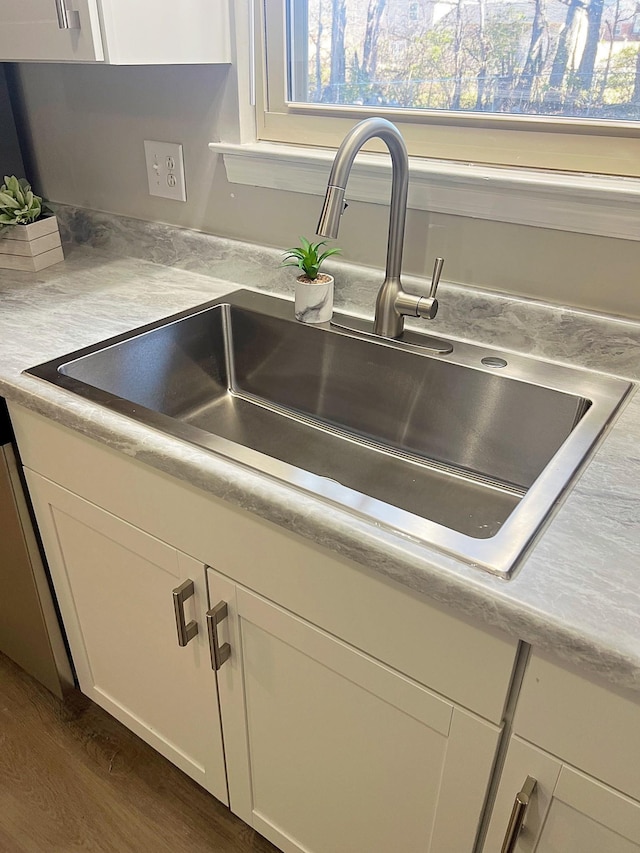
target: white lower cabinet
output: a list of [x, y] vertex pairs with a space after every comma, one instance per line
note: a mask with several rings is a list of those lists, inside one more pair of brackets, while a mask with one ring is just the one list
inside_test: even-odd
[[[473, 853], [493, 772], [497, 792], [481, 853], [640, 853], [640, 707], [636, 695], [626, 695], [533, 651], [519, 690], [504, 767], [493, 770], [516, 657], [515, 640], [479, 626], [278, 526], [272, 525], [14, 405], [12, 419], [81, 689], [287, 853]], [[520, 831], [508, 832], [515, 798], [528, 781], [537, 780]], [[174, 609], [174, 592], [192, 580], [194, 592]]]
[[[513, 730], [483, 853], [624, 853], [640, 853], [640, 710], [636, 697], [616, 691], [537, 652], [532, 652], [520, 690], [513, 723]], [[537, 780], [527, 810], [522, 816], [520, 833], [515, 825], [510, 844], [503, 845], [516, 796], [528, 779]]]
[[[312, 543], [288, 529], [271, 524], [14, 405], [11, 414], [81, 689], [202, 785], [286, 853], [473, 853], [502, 731], [501, 722], [516, 659], [517, 641], [472, 622], [349, 560]], [[194, 592], [174, 611], [174, 592], [192, 580]], [[178, 625], [188, 634], [179, 645]]]
[[[624, 795], [517, 737], [512, 737], [510, 744], [483, 853], [608, 853], [638, 853], [640, 849], [640, 803]], [[513, 824], [509, 835], [509, 825], [516, 797], [528, 778], [537, 780], [529, 804], [522, 816], [520, 833], [518, 824]]]
[[352, 853], [472, 851], [497, 743], [498, 728], [461, 709], [400, 674], [287, 611], [209, 569], [210, 600], [227, 603], [228, 617], [218, 628], [218, 644], [230, 643], [231, 655], [218, 672], [223, 726], [228, 764], [231, 809], [283, 850]]
[[[171, 760], [286, 853], [383, 853], [400, 849], [405, 853], [472, 853], [501, 728], [461, 708], [395, 670], [101, 508], [33, 472], [26, 473], [82, 691]], [[195, 592], [183, 604], [184, 624], [197, 623], [197, 634], [180, 646], [172, 592], [190, 579]]]
[[[228, 803], [223, 747], [218, 707], [216, 681], [211, 668], [204, 615], [207, 608], [205, 566], [33, 472], [26, 472], [27, 479], [81, 690], [221, 800]], [[194, 580], [194, 594], [184, 605], [186, 621], [197, 620], [199, 632], [184, 648], [178, 642], [172, 591], [188, 579]]]

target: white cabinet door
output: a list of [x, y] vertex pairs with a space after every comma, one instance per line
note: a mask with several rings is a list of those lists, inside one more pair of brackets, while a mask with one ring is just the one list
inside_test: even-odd
[[99, 0], [102, 16], [105, 59], [108, 63], [129, 65], [152, 64], [227, 63], [231, 61], [230, 50], [230, 32], [228, 0], [183, 0], [160, 9], [157, 0]]
[[[205, 567], [131, 525], [28, 470], [27, 479], [82, 691], [224, 802], [228, 803], [227, 788], [215, 676], [212, 670], [204, 616], [207, 606]], [[199, 632], [182, 648], [178, 642], [172, 590], [189, 578], [194, 582], [194, 594], [184, 604], [185, 621], [196, 620]]]
[[79, 26], [71, 29], [60, 29], [55, 0], [0, 0], [0, 61], [101, 61], [104, 57], [96, 0], [67, 0], [67, 8], [79, 14]]
[[[161, 9], [155, 0], [0, 0], [0, 61], [68, 61], [88, 62], [103, 61], [110, 64], [167, 64], [230, 63], [230, 30], [228, 0], [184, 0]], [[60, 28], [58, 12], [60, 6], [68, 10], [71, 29]]]
[[210, 569], [208, 575], [210, 602], [226, 601], [229, 616], [217, 626], [217, 644], [230, 643], [231, 655], [221, 667], [218, 678], [227, 761], [231, 809], [287, 853], [387, 853], [396, 849], [406, 853], [472, 853], [500, 729], [457, 707], [404, 676]]
[[512, 737], [510, 744], [484, 848], [484, 853], [498, 853], [502, 849], [515, 797], [529, 775], [537, 781], [522, 827], [514, 847], [507, 848], [514, 853], [615, 853], [640, 853], [640, 803], [606, 786], [517, 737]]

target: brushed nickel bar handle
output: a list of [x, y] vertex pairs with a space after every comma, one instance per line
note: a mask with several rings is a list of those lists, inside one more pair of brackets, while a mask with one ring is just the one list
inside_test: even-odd
[[415, 315], [427, 319], [434, 319], [438, 311], [439, 304], [437, 299], [436, 294], [444, 263], [444, 259], [438, 256], [435, 260], [429, 295], [426, 297], [420, 297], [415, 304]]
[[198, 624], [193, 620], [186, 624], [184, 610], [184, 602], [195, 594], [194, 585], [192, 579], [188, 579], [179, 586], [173, 590], [173, 599], [176, 622], [176, 626], [179, 646], [186, 646], [188, 642], [196, 636], [198, 632]]
[[528, 775], [521, 791], [515, 797], [514, 803], [501, 850], [501, 853], [514, 853], [519, 835], [521, 833], [531, 797], [535, 789], [537, 782], [533, 777]]
[[429, 298], [435, 298], [442, 271], [444, 264], [444, 259], [441, 257], [436, 257], [434, 264], [434, 266], [430, 288]]
[[222, 601], [206, 613], [208, 630], [212, 669], [217, 672], [221, 667], [225, 661], [229, 659], [231, 652], [231, 648], [228, 642], [219, 647], [217, 628], [220, 622], [227, 618], [228, 614], [228, 607], [226, 602]]
[[76, 11], [69, 10], [66, 5], [66, 0], [55, 0], [55, 2], [59, 28], [63, 30], [80, 29], [80, 17], [78, 12]]

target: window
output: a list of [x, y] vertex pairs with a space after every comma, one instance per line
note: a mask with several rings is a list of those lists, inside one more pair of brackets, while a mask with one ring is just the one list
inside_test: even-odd
[[636, 0], [353, 0], [260, 0], [264, 33], [264, 74], [259, 122], [259, 137], [269, 140], [336, 146], [355, 120], [372, 114], [383, 115], [400, 125], [411, 154], [444, 159], [640, 177], [640, 42], [636, 33]]

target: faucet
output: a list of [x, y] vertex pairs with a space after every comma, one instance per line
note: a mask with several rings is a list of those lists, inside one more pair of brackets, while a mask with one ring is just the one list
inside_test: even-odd
[[345, 137], [336, 154], [330, 175], [324, 203], [317, 230], [319, 236], [335, 238], [338, 233], [340, 218], [346, 206], [344, 199], [346, 186], [354, 159], [364, 144], [374, 137], [380, 138], [388, 147], [392, 162], [392, 183], [385, 279], [377, 295], [374, 324], [374, 333], [383, 337], [397, 338], [403, 333], [405, 316], [434, 319], [439, 305], [435, 296], [444, 261], [441, 257], [436, 259], [429, 295], [425, 297], [411, 294], [403, 290], [400, 279], [408, 192], [408, 157], [403, 138], [395, 125], [383, 118], [368, 118], [357, 124]]

